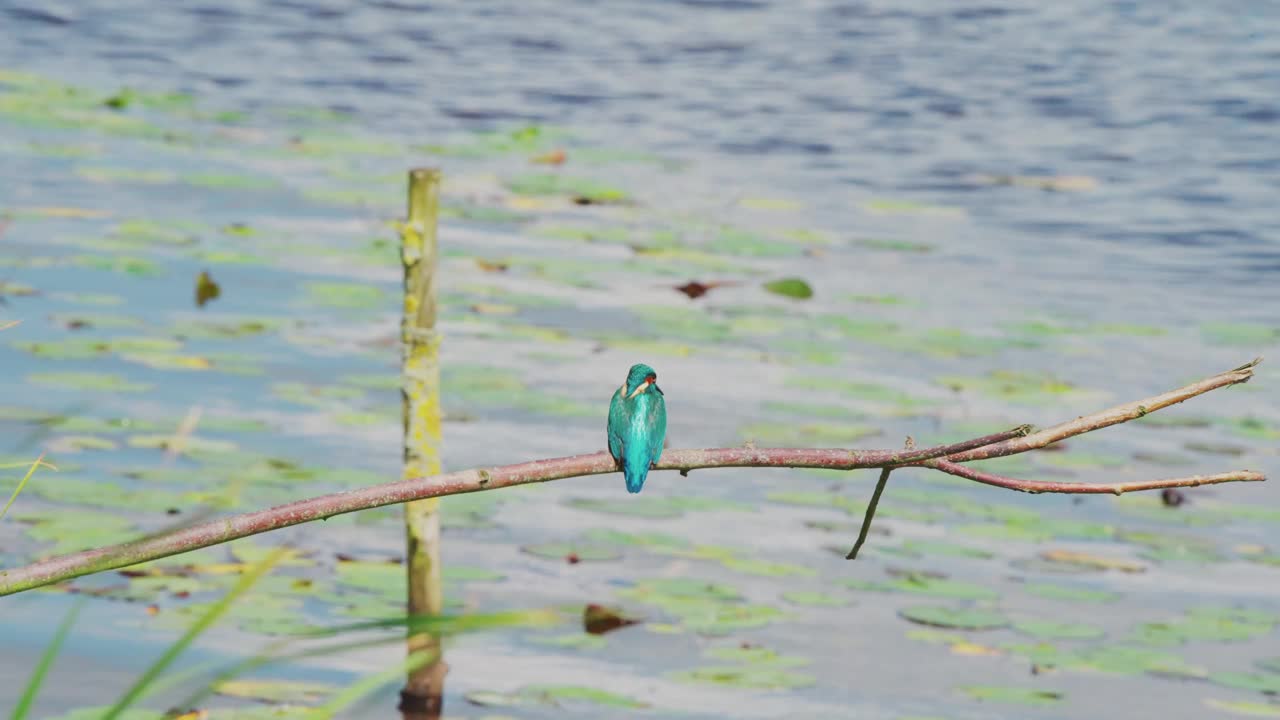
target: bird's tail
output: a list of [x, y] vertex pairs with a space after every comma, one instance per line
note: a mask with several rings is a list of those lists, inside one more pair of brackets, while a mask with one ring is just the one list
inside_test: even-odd
[[648, 459], [628, 456], [624, 460], [624, 474], [626, 487], [629, 493], [639, 493], [645, 483], [650, 466]]

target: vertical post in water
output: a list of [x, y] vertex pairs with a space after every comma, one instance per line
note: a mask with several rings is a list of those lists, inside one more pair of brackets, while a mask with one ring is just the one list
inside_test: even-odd
[[[418, 168], [409, 172], [408, 217], [401, 231], [404, 278], [404, 299], [402, 325], [403, 478], [430, 476], [441, 472], [441, 426], [439, 340], [435, 331], [436, 311], [437, 220], [441, 174], [439, 170]], [[415, 617], [440, 615], [443, 608], [440, 560], [439, 499], [432, 498], [404, 504], [407, 539], [408, 614]], [[435, 652], [435, 660], [409, 673], [399, 706], [405, 718], [435, 718], [440, 716], [444, 673], [448, 670], [440, 654], [440, 638], [409, 627], [408, 652]]]

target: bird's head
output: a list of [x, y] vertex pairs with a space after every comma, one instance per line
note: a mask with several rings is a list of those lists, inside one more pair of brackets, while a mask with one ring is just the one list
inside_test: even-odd
[[640, 363], [632, 366], [621, 389], [623, 397], [627, 399], [632, 399], [651, 389], [661, 393], [661, 391], [656, 384], [656, 373], [650, 366]]

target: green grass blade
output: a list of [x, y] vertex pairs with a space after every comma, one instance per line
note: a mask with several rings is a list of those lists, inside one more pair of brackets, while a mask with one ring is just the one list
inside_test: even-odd
[[10, 716], [10, 720], [24, 720], [31, 708], [50, 668], [56, 658], [67, 635], [74, 624], [85, 601], [85, 597], [81, 597], [72, 606], [57, 629], [53, 637], [33, 671], [26, 688]]
[[434, 660], [438, 656], [437, 652], [429, 650], [411, 653], [405, 660], [388, 670], [368, 676], [359, 680], [333, 696], [328, 702], [308, 713], [308, 720], [327, 720], [368, 695], [389, 683], [403, 680], [406, 675]]
[[[303, 641], [321, 640], [352, 632], [371, 631], [402, 627], [408, 624], [419, 625], [415, 621], [428, 619], [403, 617], [364, 622], [317, 629], [305, 635], [279, 640], [257, 655], [237, 662], [216, 674], [205, 687], [176, 705], [176, 707], [198, 707], [217, 690], [218, 685], [264, 666], [282, 662], [307, 659], [391, 644], [403, 644], [405, 640], [402, 634], [299, 649], [282, 655], [272, 655], [288, 646]], [[444, 635], [512, 627], [536, 627], [555, 624], [564, 620], [560, 614], [549, 610], [517, 610], [472, 615], [436, 617], [425, 623], [426, 627]], [[218, 665], [216, 661], [174, 674], [154, 684], [148, 693], [198, 677]]]
[[13, 492], [7, 503], [0, 510], [0, 520], [4, 517], [38, 467], [43, 466], [56, 469], [52, 465], [43, 462], [44, 452], [30, 465], [25, 475]]
[[232, 589], [191, 625], [183, 635], [168, 648], [126, 692], [102, 718], [102, 720], [114, 720], [144, 694], [148, 688], [196, 638], [210, 627], [230, 608], [231, 604], [283, 557], [286, 548], [280, 547], [248, 570]]

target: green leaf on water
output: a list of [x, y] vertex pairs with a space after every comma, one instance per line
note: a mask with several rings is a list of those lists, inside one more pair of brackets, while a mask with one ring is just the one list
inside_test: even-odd
[[1048, 373], [1033, 373], [1021, 371], [997, 370], [980, 377], [942, 376], [937, 378], [936, 382], [958, 392], [973, 392], [990, 397], [1010, 402], [1025, 403], [1044, 403], [1060, 396], [1082, 393], [1077, 387]]
[[1094, 639], [1105, 636], [1105, 632], [1100, 628], [1086, 624], [1040, 620], [1028, 620], [1013, 623], [1013, 629], [1024, 634], [1041, 639]]
[[788, 690], [816, 685], [816, 679], [811, 676], [774, 667], [738, 666], [714, 666], [673, 673], [671, 678], [683, 682], [698, 683], [759, 690]]
[[706, 245], [705, 249], [713, 253], [739, 257], [788, 257], [803, 254], [803, 247], [791, 242], [779, 241], [758, 233], [729, 227], [721, 229], [712, 241]]
[[988, 610], [939, 606], [911, 606], [899, 610], [899, 615], [907, 620], [918, 624], [949, 629], [974, 630], [988, 630], [1009, 626], [1009, 620], [1003, 615], [997, 612]]
[[565, 562], [574, 557], [578, 561], [607, 561], [616, 560], [622, 557], [622, 552], [616, 547], [597, 545], [584, 545], [572, 542], [549, 542], [522, 546], [521, 551], [539, 557]]
[[562, 685], [535, 685], [521, 688], [513, 692], [477, 691], [467, 693], [464, 697], [469, 703], [484, 707], [518, 707], [544, 705], [554, 706], [584, 704], [603, 707], [627, 709], [641, 709], [649, 707], [648, 704], [626, 696], [584, 686]]
[[528, 637], [529, 642], [554, 647], [584, 650], [595, 650], [605, 648], [608, 642], [603, 636], [590, 634], [583, 632], [545, 636], [539, 635]]
[[614, 500], [591, 498], [568, 498], [562, 501], [564, 505], [576, 509], [609, 514], [653, 518], [673, 518], [683, 516], [683, 511], [659, 498], [638, 497], [621, 500]]
[[535, 685], [523, 688], [522, 692], [534, 694], [548, 698], [556, 703], [564, 703], [573, 704], [580, 703], [608, 707], [636, 709], [649, 707], [648, 704], [623, 695], [583, 686], [565, 685]]
[[1103, 603], [1114, 602], [1120, 598], [1119, 593], [1077, 586], [1071, 586], [1048, 583], [1028, 583], [1023, 588], [1029, 593], [1053, 600], [1076, 603], [1082, 602], [1097, 603]]
[[770, 577], [801, 576], [814, 576], [817, 572], [811, 568], [787, 563], [772, 562], [755, 558], [730, 556], [719, 559], [720, 563], [729, 570], [754, 575]]
[[1214, 699], [1206, 699], [1206, 703], [1209, 707], [1236, 715], [1249, 717], [1280, 718], [1280, 706], [1272, 703], [1248, 701], [1229, 701]]
[[29, 374], [26, 380], [36, 384], [79, 391], [100, 392], [144, 392], [153, 388], [152, 384], [131, 382], [118, 375], [105, 373], [83, 372], [43, 372]]
[[794, 299], [810, 299], [814, 293], [812, 288], [805, 280], [798, 278], [785, 278], [764, 283], [763, 288], [772, 293]]
[[1209, 681], [1222, 686], [1261, 692], [1270, 695], [1280, 694], [1280, 675], [1269, 673], [1218, 672], [1209, 674]]
[[508, 189], [517, 194], [537, 196], [556, 195], [567, 195], [591, 203], [600, 204], [625, 202], [630, 198], [625, 191], [587, 179], [563, 175], [556, 173], [537, 173], [520, 175], [509, 179], [504, 183]]
[[1267, 441], [1280, 439], [1280, 424], [1268, 422], [1255, 417], [1230, 418], [1226, 423], [1227, 428], [1234, 434], [1245, 437], [1260, 440]]
[[705, 655], [724, 661], [737, 662], [753, 665], [766, 665], [774, 667], [796, 667], [810, 664], [809, 660], [799, 657], [782, 655], [771, 649], [754, 645], [747, 646], [742, 644], [737, 645], [712, 647], [705, 651]]
[[853, 604], [851, 599], [816, 591], [788, 591], [781, 594], [782, 599], [788, 602], [799, 605], [821, 607], [841, 607]]
[[185, 436], [157, 434], [153, 435], [138, 435], [130, 436], [127, 440], [128, 445], [135, 448], [204, 453], [236, 453], [239, 449], [238, 445], [231, 441], [210, 439], [192, 435]]
[[977, 700], [1037, 706], [1058, 704], [1064, 697], [1063, 693], [1056, 691], [1040, 689], [987, 686], [964, 686], [959, 689], [971, 698]]
[[127, 519], [105, 514], [97, 510], [88, 510], [63, 508], [54, 512], [40, 513], [26, 513], [15, 516], [18, 522], [31, 525], [26, 531], [26, 535], [37, 542], [54, 542], [48, 551], [59, 554], [95, 547], [111, 545], [136, 536], [135, 523]]
[[846, 585], [856, 590], [884, 591], [896, 591], [933, 597], [978, 600], [992, 600], [998, 598], [998, 593], [988, 588], [976, 584], [933, 577], [918, 573], [909, 573], [902, 577], [895, 578], [887, 582], [876, 583], [853, 579], [844, 581]]
[[757, 422], [741, 427], [739, 433], [744, 439], [754, 441], [759, 445], [768, 445], [788, 447], [816, 445], [822, 446], [853, 443], [864, 438], [876, 436], [883, 432], [879, 427], [865, 424], [824, 423], [816, 422], [802, 424], [781, 422], [774, 423], [764, 422]]
[[309, 682], [278, 680], [233, 679], [220, 682], [214, 686], [215, 693], [219, 695], [282, 704], [300, 704], [313, 705], [322, 702], [337, 689], [333, 686]]
[[959, 544], [952, 541], [920, 539], [911, 539], [903, 542], [901, 548], [908, 553], [929, 556], [958, 557], [981, 559], [987, 559], [993, 557], [993, 553], [988, 551]]
[[629, 533], [611, 529], [596, 528], [587, 531], [582, 536], [584, 541], [592, 543], [611, 544], [626, 547], [642, 547], [660, 549], [676, 549], [689, 547], [690, 542], [684, 538], [677, 536], [659, 532], [649, 532]]
[[1149, 622], [1140, 624], [1134, 628], [1132, 636], [1135, 641], [1146, 645], [1159, 646], [1173, 646], [1195, 641], [1239, 642], [1263, 636], [1271, 632], [1277, 623], [1277, 618], [1266, 612], [1239, 608], [1199, 607], [1188, 610], [1183, 618], [1165, 622]]
[[51, 439], [47, 445], [49, 450], [56, 453], [74, 453], [86, 450], [108, 451], [117, 449], [119, 447], [117, 443], [109, 439], [90, 435], [61, 435]]
[[386, 292], [379, 286], [355, 283], [313, 282], [304, 284], [307, 302], [329, 307], [348, 309], [369, 309], [381, 307], [390, 307], [390, 301]]
[[1216, 322], [1205, 324], [1201, 326], [1202, 335], [1207, 342], [1213, 345], [1241, 345], [1255, 348], [1272, 344], [1280, 340], [1280, 327], [1267, 325], [1248, 323], [1226, 323]]
[[853, 241], [854, 245], [872, 250], [900, 252], [926, 253], [934, 251], [936, 246], [926, 243], [921, 243], [895, 239], [873, 238], [858, 238]]

